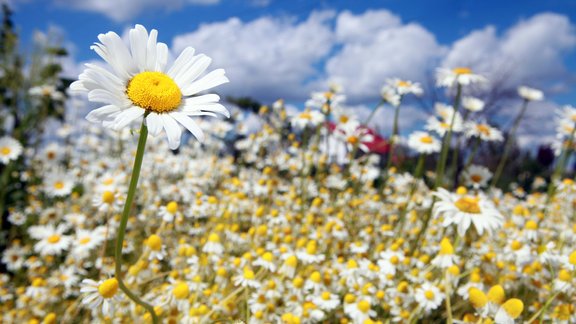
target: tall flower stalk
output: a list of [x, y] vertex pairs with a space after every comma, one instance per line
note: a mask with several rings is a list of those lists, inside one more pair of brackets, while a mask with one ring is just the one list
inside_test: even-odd
[[457, 90], [454, 102], [454, 109], [449, 127], [443, 139], [442, 147], [439, 160], [437, 165], [436, 172], [436, 177], [434, 185], [434, 189], [443, 185], [443, 181], [446, 164], [449, 150], [452, 138], [453, 128], [459, 108], [462, 92], [462, 86], [459, 82], [457, 85]]

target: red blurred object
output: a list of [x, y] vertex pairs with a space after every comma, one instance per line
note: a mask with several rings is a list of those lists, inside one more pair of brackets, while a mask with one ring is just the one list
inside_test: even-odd
[[[390, 146], [386, 139], [376, 133], [374, 130], [363, 125], [361, 125], [360, 128], [365, 129], [374, 137], [374, 140], [370, 142], [363, 142], [369, 149], [371, 153], [382, 154], [386, 154], [390, 151]], [[329, 127], [332, 132], [336, 127], [335, 123], [331, 122], [330, 121]]]

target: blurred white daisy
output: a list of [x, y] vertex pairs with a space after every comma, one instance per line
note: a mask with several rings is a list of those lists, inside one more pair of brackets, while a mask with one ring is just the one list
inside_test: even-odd
[[443, 226], [446, 227], [452, 224], [457, 225], [457, 229], [460, 236], [464, 236], [471, 224], [473, 224], [478, 233], [482, 235], [485, 231], [489, 233], [502, 226], [504, 219], [498, 210], [494, 207], [492, 203], [482, 196], [461, 195], [453, 194], [442, 188], [433, 194], [439, 199], [434, 206], [433, 212], [435, 217], [444, 216]]
[[444, 298], [444, 293], [441, 292], [439, 288], [434, 285], [430, 283], [424, 283], [420, 288], [416, 289], [415, 295], [414, 297], [416, 301], [419, 305], [424, 311], [429, 312], [439, 307], [442, 302]]
[[93, 64], [86, 64], [87, 68], [71, 86], [71, 90], [87, 92], [90, 101], [106, 104], [90, 112], [86, 117], [89, 121], [99, 123], [106, 127], [119, 130], [142, 117], [145, 117], [150, 134], [155, 137], [164, 129], [171, 149], [179, 148], [182, 131], [179, 124], [189, 130], [201, 142], [204, 136], [202, 130], [190, 117], [203, 115], [216, 117], [216, 113], [229, 117], [229, 111], [218, 102], [220, 98], [216, 94], [196, 95], [203, 91], [228, 82], [223, 69], [217, 69], [198, 79], [211, 63], [211, 59], [204, 55], [195, 55], [195, 50], [190, 47], [185, 48], [168, 69], [168, 48], [166, 44], [157, 42], [157, 31], [153, 29], [149, 34], [143, 26], [137, 25], [129, 31], [130, 44], [129, 48], [116, 33], [110, 32], [97, 36], [101, 43], [95, 43], [91, 48], [111, 66], [112, 72]]
[[487, 82], [487, 79], [481, 75], [475, 74], [473, 72], [470, 68], [466, 67], [457, 67], [452, 69], [438, 68], [436, 76], [437, 78], [437, 86], [451, 87], [457, 84], [463, 85], [467, 85], [475, 83], [482, 83]]
[[472, 165], [464, 171], [462, 175], [464, 182], [467, 186], [471, 186], [477, 189], [486, 186], [488, 181], [492, 178], [492, 174], [489, 169], [483, 166], [477, 165]]
[[23, 147], [17, 140], [13, 138], [8, 136], [0, 137], [0, 163], [5, 164], [9, 162], [17, 159], [21, 155], [23, 151]]
[[540, 101], [544, 99], [544, 95], [542, 91], [540, 90], [525, 86], [519, 86], [518, 89], [518, 93], [520, 97], [526, 100], [531, 101]]
[[84, 293], [81, 303], [85, 305], [95, 313], [100, 313], [105, 316], [113, 316], [115, 305], [121, 300], [120, 295], [118, 292], [118, 282], [116, 278], [111, 278], [106, 280], [95, 281], [90, 279], [84, 279], [81, 283], [80, 293]]
[[441, 144], [439, 140], [426, 132], [418, 131], [414, 131], [409, 137], [408, 142], [408, 146], [415, 151], [421, 154], [429, 154], [439, 152], [441, 148]]
[[483, 110], [485, 105], [484, 101], [481, 100], [477, 98], [468, 96], [466, 96], [462, 98], [462, 106], [466, 109], [472, 112], [477, 112]]

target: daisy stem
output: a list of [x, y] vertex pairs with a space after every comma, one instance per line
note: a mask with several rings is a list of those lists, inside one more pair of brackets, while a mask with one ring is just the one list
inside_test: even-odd
[[453, 322], [453, 318], [451, 304], [450, 296], [451, 294], [451, 289], [449, 273], [446, 269], [445, 274], [445, 289], [446, 297], [445, 301], [447, 316], [447, 322], [448, 324], [452, 324]]
[[399, 133], [399, 126], [398, 124], [400, 104], [395, 109], [394, 119], [393, 130], [392, 135], [390, 139], [390, 145], [388, 158], [386, 168], [386, 180], [387, 180], [389, 173], [390, 168], [392, 167], [392, 163], [394, 155], [395, 144]]
[[516, 131], [523, 116], [524, 115], [529, 101], [525, 99], [523, 103], [522, 107], [519, 113], [513, 123], [513, 125], [509, 132], [502, 157], [498, 165], [495, 173], [491, 183], [491, 188], [497, 185], [499, 181], [511, 150], [514, 143], [514, 139]]
[[572, 148], [575, 134], [576, 130], [576, 124], [572, 127], [572, 131], [569, 137], [567, 145], [563, 150], [558, 162], [556, 166], [553, 174], [551, 177], [547, 192], [547, 197], [545, 206], [548, 206], [550, 202], [554, 197], [556, 190], [555, 183], [561, 176], [564, 171], [566, 163], [568, 159], [572, 152]]
[[145, 302], [129, 290], [122, 278], [122, 251], [127, 224], [137, 187], [140, 172], [143, 159], [148, 132], [148, 131], [143, 119], [138, 144], [128, 192], [120, 222], [115, 250], [115, 276], [118, 282], [119, 288], [133, 301], [144, 308], [150, 313], [153, 323], [155, 324], [159, 323], [158, 318], [154, 310], [153, 306]]
[[447, 159], [450, 146], [452, 138], [453, 128], [459, 108], [460, 104], [460, 100], [462, 92], [462, 85], [458, 83], [456, 96], [454, 101], [454, 105], [453, 112], [449, 128], [443, 139], [443, 142], [439, 161], [436, 170], [436, 177], [433, 189], [435, 189], [442, 186]]
[[471, 165], [478, 150], [480, 143], [480, 138], [475, 138], [474, 143], [474, 145], [470, 154], [462, 170], [462, 171], [466, 171], [470, 165]]

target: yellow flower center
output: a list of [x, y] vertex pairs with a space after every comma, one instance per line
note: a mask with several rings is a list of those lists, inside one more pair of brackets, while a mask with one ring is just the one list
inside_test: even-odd
[[359, 138], [356, 136], [352, 135], [347, 138], [347, 142], [350, 144], [354, 145], [358, 143], [359, 142]]
[[115, 194], [110, 191], [104, 191], [104, 193], [102, 195], [102, 201], [105, 203], [110, 205], [114, 203], [115, 196], [113, 195]]
[[62, 181], [59, 181], [55, 182], [53, 186], [54, 188], [59, 190], [64, 188], [64, 183]]
[[272, 262], [273, 260], [273, 254], [269, 252], [267, 252], [263, 254], [262, 259], [267, 262]]
[[322, 278], [320, 273], [317, 271], [315, 271], [311, 274], [310, 279], [311, 280], [316, 283], [320, 283]]
[[147, 110], [159, 113], [163, 113], [173, 111], [180, 105], [182, 98], [182, 94], [179, 87], [170, 77], [163, 73], [159, 72], [146, 71], [138, 74], [129, 81], [127, 86], [126, 93], [129, 99], [136, 105]]
[[11, 149], [8, 147], [4, 147], [0, 148], [0, 153], [3, 155], [9, 155], [11, 153]]
[[358, 302], [357, 306], [360, 311], [364, 313], [367, 313], [370, 309], [370, 303], [368, 301], [364, 300]]
[[424, 144], [429, 144], [433, 143], [433, 138], [431, 136], [427, 135], [425, 136], [424, 136], [420, 138], [420, 142]]
[[176, 299], [184, 299], [188, 297], [189, 293], [189, 288], [187, 284], [182, 282], [176, 285], [173, 290], [173, 295], [174, 295]]
[[433, 291], [429, 290], [428, 290], [424, 292], [424, 296], [429, 300], [433, 300], [435, 295]]
[[41, 287], [45, 285], [46, 283], [46, 281], [44, 279], [40, 278], [35, 278], [32, 282], [32, 286], [35, 287]]
[[317, 250], [317, 243], [315, 241], [311, 241], [307, 243], [306, 248], [306, 252], [311, 255], [312, 255], [316, 254]]
[[343, 124], [347, 122], [349, 119], [349, 117], [345, 115], [341, 115], [339, 121], [340, 119], [340, 123], [344, 123]]
[[162, 250], [161, 249], [162, 245], [162, 241], [160, 237], [157, 235], [153, 234], [146, 240], [146, 244], [151, 250], [156, 251]]
[[215, 233], [211, 233], [208, 238], [208, 241], [211, 242], [215, 243], [219, 243], [220, 241], [219, 235]]
[[399, 80], [396, 85], [398, 86], [396, 87], [408, 87], [409, 85], [409, 83], [405, 81], [401, 80]]
[[440, 127], [444, 129], [448, 129], [450, 128], [450, 124], [446, 123], [447, 122], [442, 122], [441, 124], [440, 122]]
[[297, 265], [297, 257], [293, 255], [291, 255], [286, 259], [285, 264], [290, 267], [295, 268]]
[[304, 112], [299, 115], [299, 118], [307, 120], [311, 120], [312, 118], [312, 116], [310, 112], [306, 111]]
[[321, 298], [324, 300], [330, 300], [331, 296], [330, 292], [325, 291], [325, 293], [324, 291], [321, 295]]
[[472, 74], [472, 70], [470, 68], [466, 67], [457, 67], [452, 70], [453, 72], [454, 73], [458, 75]]
[[440, 245], [440, 249], [439, 254], [442, 255], [450, 255], [454, 254], [454, 249], [448, 238], [443, 238], [441, 241]]
[[478, 309], [484, 307], [488, 302], [488, 298], [480, 289], [473, 287], [469, 289], [469, 297], [470, 301], [474, 308]]
[[576, 266], [576, 251], [572, 252], [569, 256], [569, 263], [575, 266]]
[[461, 211], [466, 213], [475, 214], [480, 214], [481, 210], [479, 204], [478, 205], [479, 198], [466, 197], [462, 197], [455, 202], [455, 206]]
[[249, 280], [253, 280], [255, 278], [255, 274], [254, 273], [251, 269], [247, 268], [245, 268], [243, 274], [245, 279]]
[[90, 242], [91, 240], [91, 238], [89, 237], [85, 237], [81, 239], [80, 238], [79, 243], [82, 245], [84, 245]]
[[567, 282], [571, 282], [572, 278], [572, 276], [569, 271], [563, 269], [559, 271], [558, 278], [562, 281]]
[[475, 183], [477, 183], [481, 182], [483, 178], [482, 176], [477, 174], [474, 174], [470, 176], [471, 181]]
[[171, 201], [166, 205], [166, 209], [169, 213], [174, 214], [178, 211], [178, 206], [177, 202], [173, 201]]
[[60, 241], [61, 237], [59, 235], [55, 234], [55, 235], [50, 236], [47, 240], [49, 243], [54, 244], [58, 243]]
[[480, 124], [476, 127], [478, 132], [486, 136], [490, 135], [490, 130], [488, 126], [483, 124]]
[[515, 318], [519, 317], [523, 310], [524, 306], [522, 301], [518, 299], [512, 298], [505, 302], [502, 306], [502, 307], [506, 312], [512, 319], [517, 319]]
[[101, 283], [98, 287], [98, 291], [101, 296], [107, 299], [112, 297], [117, 293], [118, 289], [118, 282], [116, 278], [110, 278]]
[[500, 285], [494, 285], [489, 291], [487, 295], [488, 299], [492, 302], [499, 305], [503, 302], [505, 297], [505, 293], [503, 287]]
[[525, 225], [525, 229], [530, 230], [536, 230], [538, 229], [538, 225], [535, 221], [531, 220], [528, 220]]

